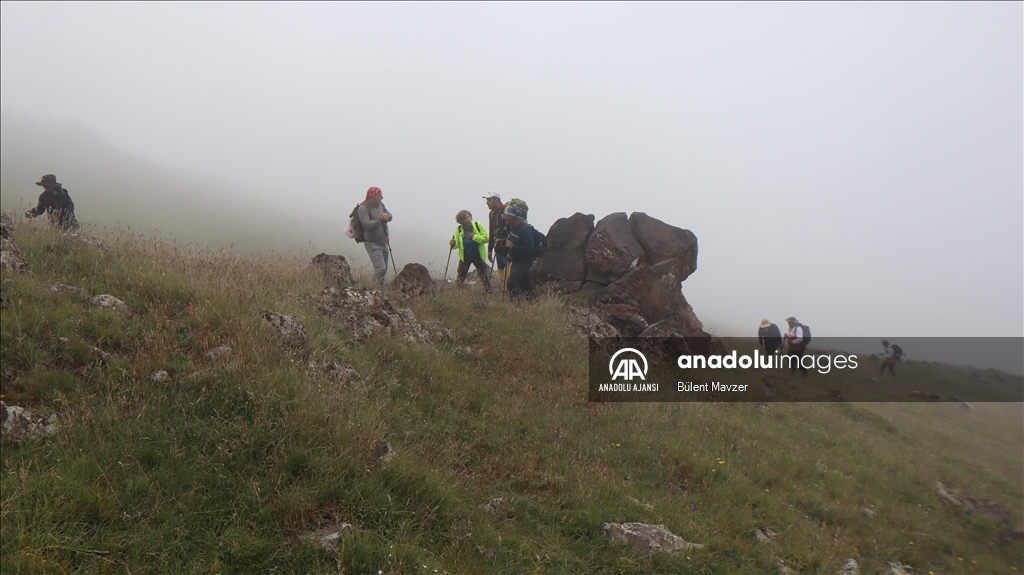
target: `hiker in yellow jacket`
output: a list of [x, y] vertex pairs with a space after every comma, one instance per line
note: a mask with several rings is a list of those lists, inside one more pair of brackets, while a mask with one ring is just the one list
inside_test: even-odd
[[472, 214], [466, 210], [462, 210], [456, 215], [457, 227], [450, 242], [450, 246], [458, 248], [459, 264], [457, 272], [457, 281], [459, 285], [463, 284], [471, 265], [475, 266], [484, 289], [486, 293], [490, 293], [490, 270], [486, 263], [486, 259], [488, 240], [488, 233], [484, 225], [472, 219]]

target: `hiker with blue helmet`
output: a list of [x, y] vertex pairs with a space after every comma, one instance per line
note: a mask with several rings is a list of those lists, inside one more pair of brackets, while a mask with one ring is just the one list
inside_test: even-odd
[[490, 293], [490, 270], [485, 262], [488, 242], [488, 234], [482, 223], [472, 220], [472, 214], [467, 210], [461, 210], [456, 216], [457, 227], [449, 243], [451, 247], [458, 249], [459, 263], [457, 274], [457, 284], [461, 285], [465, 282], [470, 266], [475, 266], [485, 292]]
[[524, 223], [526, 212], [520, 207], [511, 205], [505, 208], [504, 218], [510, 230], [505, 245], [508, 250], [510, 270], [507, 279], [506, 288], [514, 302], [525, 296], [533, 297], [533, 288], [530, 276], [530, 270], [535, 260], [534, 247], [534, 236], [532, 227]]

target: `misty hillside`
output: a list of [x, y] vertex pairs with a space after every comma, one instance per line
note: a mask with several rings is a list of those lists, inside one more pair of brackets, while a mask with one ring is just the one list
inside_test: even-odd
[[[34, 206], [42, 189], [34, 184], [43, 174], [54, 173], [73, 198], [79, 222], [110, 228], [123, 228], [206, 247], [230, 246], [243, 252], [300, 251], [313, 254], [324, 252], [344, 255], [357, 266], [368, 265], [363, 248], [343, 235], [349, 212], [366, 190], [352, 190], [339, 199], [336, 206], [309, 206], [305, 213], [291, 212], [249, 198], [244, 190], [232, 185], [229, 173], [213, 179], [162, 166], [144, 158], [118, 150], [96, 132], [77, 123], [35, 119], [14, 113], [4, 106], [0, 123], [0, 193], [3, 209], [19, 214]], [[415, 216], [394, 208], [397, 224], [391, 228], [398, 266], [415, 261], [437, 270], [443, 269], [447, 247], [445, 239], [429, 237], [415, 228]], [[297, 178], [296, 187], [315, 185]]]
[[[587, 402], [587, 339], [580, 332], [581, 313], [567, 300], [547, 296], [520, 307], [473, 289], [442, 289], [411, 299], [393, 290], [337, 284], [301, 256], [260, 257], [196, 250], [86, 226], [79, 236], [58, 234], [41, 220], [16, 220], [3, 250], [20, 251], [27, 268], [2, 271], [1, 397], [7, 406], [0, 458], [0, 568], [5, 573], [467, 573], [942, 574], [1010, 573], [1023, 571], [1024, 511], [1024, 413], [1019, 403], [974, 404], [596, 404]], [[940, 366], [906, 365], [900, 377], [925, 383]], [[664, 530], [659, 540], [623, 534], [633, 522]]]

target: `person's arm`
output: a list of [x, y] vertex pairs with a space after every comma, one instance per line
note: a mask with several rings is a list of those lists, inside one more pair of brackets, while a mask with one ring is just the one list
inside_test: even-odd
[[382, 225], [382, 221], [378, 218], [371, 218], [369, 214], [369, 209], [365, 204], [361, 204], [358, 209], [357, 214], [364, 230], [374, 229]]
[[790, 342], [792, 346], [798, 346], [802, 345], [803, 341], [803, 331], [800, 326], [796, 326], [793, 331], [794, 338]]
[[765, 342], [765, 329], [762, 328], [758, 330], [758, 335], [759, 345], [763, 346]]
[[24, 213], [27, 218], [33, 218], [37, 216], [41, 215], [46, 212], [47, 208], [44, 198], [46, 196], [46, 192], [43, 192], [39, 197], [37, 207], [31, 209]]
[[381, 206], [382, 213], [386, 213], [388, 217], [387, 218], [387, 222], [393, 221], [393, 215], [386, 207], [382, 201]]

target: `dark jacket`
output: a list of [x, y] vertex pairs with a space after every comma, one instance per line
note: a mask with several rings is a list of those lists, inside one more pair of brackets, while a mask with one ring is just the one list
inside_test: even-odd
[[73, 229], [78, 227], [78, 223], [74, 215], [74, 204], [65, 188], [55, 190], [46, 190], [40, 194], [37, 207], [26, 212], [26, 216], [31, 218], [47, 213], [51, 224], [66, 229]]
[[498, 210], [491, 210], [489, 216], [489, 238], [487, 250], [489, 254], [496, 251], [500, 254], [505, 254], [504, 242], [508, 235], [509, 229], [503, 215], [504, 209], [503, 203]]
[[780, 329], [776, 324], [773, 323], [768, 327], [758, 329], [758, 336], [759, 344], [771, 348], [779, 348], [782, 342], [782, 335]]
[[519, 263], [534, 260], [534, 236], [532, 226], [521, 221], [519, 225], [509, 230], [508, 239], [513, 242], [513, 246], [510, 250], [510, 256], [511, 261]]

